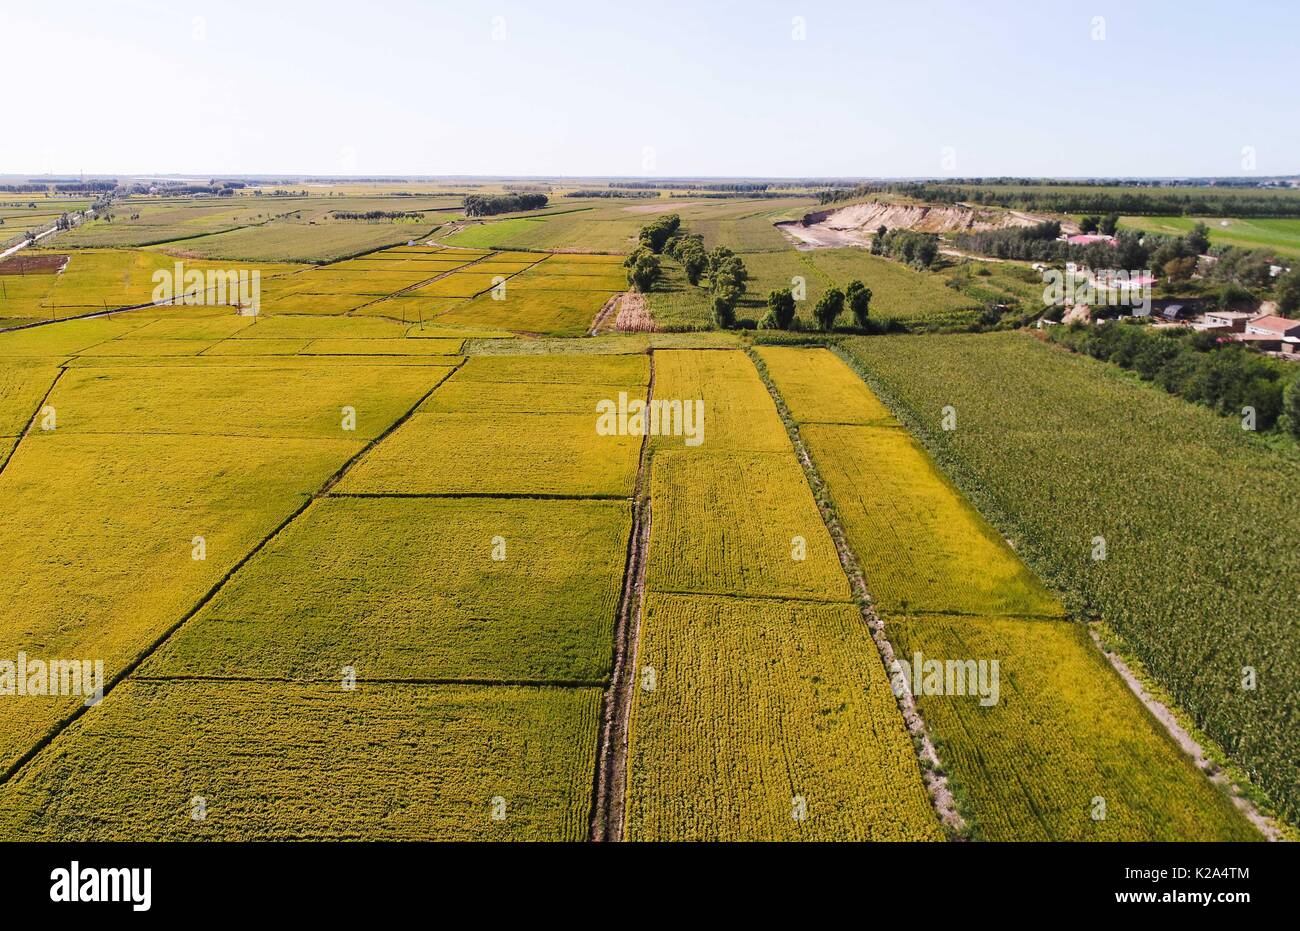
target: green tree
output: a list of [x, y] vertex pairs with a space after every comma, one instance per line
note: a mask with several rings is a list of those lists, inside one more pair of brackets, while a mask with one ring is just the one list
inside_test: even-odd
[[1083, 234], [1091, 234], [1096, 232], [1099, 227], [1100, 221], [1098, 216], [1094, 215], [1081, 216], [1079, 223], [1080, 229]]
[[767, 300], [768, 312], [760, 325], [765, 328], [788, 330], [794, 320], [796, 309], [796, 303], [790, 288], [771, 290]]
[[690, 285], [697, 285], [708, 266], [708, 258], [702, 246], [692, 240], [679, 251], [679, 259]]
[[1300, 264], [1295, 268], [1279, 277], [1276, 284], [1276, 295], [1278, 307], [1283, 313], [1293, 313], [1300, 309]]
[[1209, 232], [1208, 226], [1202, 222], [1197, 222], [1186, 237], [1186, 241], [1196, 255], [1201, 255], [1207, 253], [1210, 247]]
[[818, 301], [813, 312], [817, 324], [820, 329], [827, 332], [832, 331], [836, 319], [844, 309], [845, 293], [838, 288], [833, 287], [824, 292]]
[[719, 294], [714, 296], [713, 303], [713, 318], [716, 326], [724, 329], [733, 327], [735, 323], [735, 302], [730, 300], [724, 295]]
[[1118, 213], [1109, 213], [1099, 223], [1099, 231], [1103, 234], [1109, 236], [1115, 235], [1117, 231], [1120, 217]]
[[629, 283], [642, 293], [648, 293], [661, 275], [661, 268], [659, 260], [655, 255], [646, 253], [640, 256], [628, 271], [627, 275]]
[[648, 248], [654, 253], [660, 253], [669, 240], [680, 226], [680, 217], [676, 214], [666, 214], [641, 229], [639, 236], [640, 243]]
[[854, 279], [848, 284], [845, 293], [846, 301], [855, 325], [860, 328], [865, 328], [868, 323], [869, 310], [872, 293], [870, 289], [865, 287], [861, 281]]
[[1284, 389], [1282, 401], [1282, 415], [1287, 429], [1293, 437], [1300, 439], [1300, 373], [1298, 373]]

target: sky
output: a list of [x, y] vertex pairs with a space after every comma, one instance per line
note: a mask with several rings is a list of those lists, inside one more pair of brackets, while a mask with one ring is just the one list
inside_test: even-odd
[[0, 42], [8, 85], [0, 136], [0, 174], [233, 174], [728, 177], [1218, 176], [1300, 174], [1300, 4], [1292, 0], [1002, 0], [666, 2], [422, 2], [403, 0], [285, 2], [82, 0], [24, 4], [0, 0]]

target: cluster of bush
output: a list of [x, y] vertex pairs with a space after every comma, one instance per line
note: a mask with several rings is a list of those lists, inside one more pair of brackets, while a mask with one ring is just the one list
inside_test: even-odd
[[1154, 328], [1131, 320], [1107, 322], [1096, 326], [1077, 324], [1050, 328], [1048, 338], [1075, 351], [1128, 369], [1172, 394], [1210, 407], [1222, 414], [1243, 417], [1243, 408], [1253, 408], [1255, 429], [1265, 431], [1277, 427], [1300, 438], [1300, 372], [1294, 364], [1260, 355], [1237, 343], [1221, 342], [1216, 334], [1179, 328]]
[[937, 234], [898, 229], [890, 230], [881, 224], [872, 239], [871, 254], [889, 257], [921, 270], [930, 268], [938, 257], [939, 251], [939, 238]]
[[475, 194], [467, 195], [464, 199], [464, 210], [467, 216], [476, 217], [544, 208], [549, 202], [548, 195], [539, 193], [512, 193], [499, 195]]

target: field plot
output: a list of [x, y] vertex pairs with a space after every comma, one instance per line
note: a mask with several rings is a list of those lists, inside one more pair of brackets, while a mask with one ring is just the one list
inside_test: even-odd
[[1060, 616], [1064, 610], [982, 517], [954, 489], [912, 437], [900, 428], [810, 424], [800, 429], [810, 454], [827, 484], [876, 603], [889, 613], [929, 612], [1029, 616]]
[[[54, 274], [0, 275], [0, 317], [54, 319], [108, 309], [147, 304], [153, 301], [158, 282], [153, 278], [156, 272], [175, 274], [177, 260], [169, 256], [145, 251], [85, 249], [72, 251], [66, 258], [66, 264]], [[209, 273], [259, 272], [264, 290], [279, 288], [282, 277], [299, 270], [301, 266], [278, 264], [215, 263], [189, 260], [182, 262], [182, 274], [201, 272], [207, 286]], [[209, 306], [190, 308], [197, 314], [218, 312], [226, 308]], [[214, 287], [209, 299], [216, 301], [220, 294]], [[32, 256], [63, 253], [32, 252]]]
[[345, 665], [354, 667], [358, 680], [390, 679], [600, 683], [609, 673], [613, 623], [621, 582], [631, 516], [622, 502], [404, 498], [327, 498], [315, 504], [242, 569], [219, 594], [140, 670], [143, 676], [248, 676], [335, 681]]
[[453, 297], [435, 298], [413, 296], [408, 293], [402, 293], [381, 299], [350, 309], [349, 315], [356, 318], [376, 318], [403, 324], [408, 327], [415, 326], [414, 333], [434, 322], [441, 323], [440, 316], [464, 305], [466, 299]]
[[[319, 439], [363, 441], [375, 438], [454, 370], [450, 367], [377, 367], [353, 366], [340, 370], [284, 358], [276, 364], [223, 377], [206, 368], [179, 365], [127, 367], [81, 367], [67, 371], [48, 400], [58, 412], [58, 434], [146, 434], [169, 435], [217, 434], [275, 439]], [[343, 430], [343, 407], [354, 408], [355, 429]], [[33, 443], [46, 438], [32, 436]]]
[[542, 419], [533, 414], [416, 414], [350, 470], [335, 490], [355, 494], [497, 495], [587, 497], [626, 497], [632, 493], [641, 438], [630, 436], [598, 436], [595, 430], [595, 413], [575, 415], [552, 415]]
[[[1291, 685], [1300, 680], [1295, 643], [1294, 580], [1300, 576], [1300, 514], [1276, 504], [1300, 490], [1300, 474], [1292, 457], [1259, 444], [1234, 418], [1223, 418], [1088, 358], [1069, 354], [1017, 333], [851, 340], [850, 348], [890, 401], [983, 511], [993, 516], [1030, 566], [1065, 594], [1070, 608], [1086, 617], [1100, 616], [1119, 632], [1152, 674], [1225, 750], [1258, 778], [1275, 802], [1294, 815], [1300, 802], [1300, 779], [1293, 761], [1300, 697]], [[1239, 685], [1242, 665], [1256, 666], [1260, 688], [1244, 697]], [[957, 431], [936, 429], [942, 405], [953, 405], [960, 414]], [[1108, 544], [1104, 562], [1091, 558], [1098, 535]], [[1161, 463], [1170, 480], [1154, 480], [1151, 463]]]
[[654, 670], [654, 690], [635, 689], [628, 782], [627, 835], [633, 840], [939, 840], [942, 836], [921, 779], [917, 760], [871, 638], [854, 606], [653, 594], [647, 600], [637, 664]]
[[523, 333], [542, 333], [560, 336], [575, 336], [586, 332], [596, 315], [611, 296], [611, 292], [590, 290], [566, 291], [517, 289], [508, 285], [503, 299], [496, 300], [491, 293], [483, 294], [471, 301], [460, 304], [437, 316], [437, 322], [506, 329]]
[[142, 203], [124, 202], [110, 210], [111, 218], [94, 218], [55, 237], [60, 248], [110, 247], [117, 248], [143, 246], [226, 231], [267, 221], [270, 217], [266, 203], [250, 200], [242, 204], [215, 198], [211, 199], [171, 200]]
[[893, 416], [854, 372], [827, 349], [801, 349], [778, 347], [757, 347], [756, 351], [772, 378], [777, 384], [791, 415], [799, 424], [830, 423], [887, 426], [898, 425]]
[[378, 300], [375, 296], [369, 295], [341, 294], [325, 295], [308, 293], [289, 292], [281, 294], [272, 293], [263, 297], [261, 310], [264, 314], [277, 315], [341, 315], [357, 309]]
[[628, 392], [629, 397], [644, 397], [644, 389], [622, 385], [529, 383], [525, 382], [485, 382], [452, 378], [420, 406], [420, 411], [432, 413], [457, 413], [475, 409], [486, 415], [498, 413], [583, 414], [594, 417], [599, 401], [616, 400], [620, 392]]
[[480, 273], [474, 270], [476, 266], [471, 265], [467, 271], [456, 271], [409, 292], [412, 297], [445, 298], [449, 297], [462, 298], [470, 298], [489, 290], [497, 284], [500, 276]]
[[280, 221], [184, 240], [173, 245], [153, 246], [170, 254], [193, 258], [249, 261], [324, 263], [336, 261], [422, 237], [431, 229], [430, 223], [391, 223], [331, 222], [320, 224]]
[[64, 322], [54, 326], [42, 326], [0, 334], [0, 359], [27, 358], [63, 359], [118, 337], [150, 322], [152, 318], [139, 318], [127, 315]]
[[[17, 438], [26, 428], [33, 415], [37, 412], [37, 406], [60, 373], [58, 366], [45, 361], [33, 360], [3, 359], [0, 363], [0, 439]], [[0, 442], [0, 452], [7, 458], [10, 443]]]
[[649, 361], [645, 354], [590, 357], [557, 354], [544, 356], [520, 355], [478, 356], [468, 359], [456, 378], [458, 382], [492, 382], [534, 384], [589, 384], [625, 386], [630, 392], [633, 387], [641, 389], [642, 395], [649, 380]]
[[374, 338], [387, 339], [402, 337], [407, 328], [393, 321], [354, 317], [334, 317], [320, 316], [300, 317], [285, 315], [257, 317], [255, 325], [239, 331], [235, 336], [239, 340], [333, 338], [366, 339]]
[[228, 338], [253, 325], [256, 318], [237, 315], [228, 311], [222, 315], [198, 318], [180, 317], [160, 318], [135, 329], [121, 338], [125, 339], [181, 339], [210, 341]]
[[[37, 431], [24, 438], [0, 477], [0, 560], [7, 568], [0, 581], [0, 656], [15, 657], [20, 650], [34, 657], [102, 658], [106, 678], [117, 674], [187, 612], [245, 554], [362, 447], [360, 442], [345, 439], [275, 440], [214, 435], [79, 435]], [[0, 766], [7, 766], [82, 702], [77, 696], [0, 701]], [[195, 537], [203, 537], [205, 559], [194, 559]]]
[[464, 341], [456, 338], [395, 339], [345, 338], [320, 338], [310, 343], [301, 353], [309, 355], [454, 355], [460, 352]]
[[653, 520], [647, 579], [648, 588], [657, 592], [690, 592], [848, 601], [851, 594], [831, 539], [793, 452], [758, 454], [656, 450], [652, 460], [651, 497]]
[[[935, 616], [890, 621], [886, 630], [901, 658], [976, 658], [999, 661], [1000, 694], [997, 704], [985, 707], [971, 697], [919, 695], [919, 708], [937, 742], [941, 758], [962, 793], [975, 838], [1002, 841], [1163, 841], [1260, 840], [1260, 836], [1219, 790], [1191, 765], [1163, 728], [1142, 708], [1090, 640], [1082, 626], [1071, 622]], [[1105, 819], [1093, 820], [1097, 797], [1104, 800]]]
[[[721, 449], [758, 452], [790, 452], [789, 439], [770, 396], [748, 357], [742, 352], [717, 351], [667, 350], [655, 352], [656, 379], [655, 398], [670, 400], [699, 400], [704, 402], [704, 439], [701, 448], [710, 451]], [[661, 436], [652, 438], [654, 448], [681, 447], [683, 437]]]
[[[101, 706], [79, 719], [0, 793], [0, 834], [14, 840], [368, 839], [580, 840], [586, 837], [601, 690], [383, 684], [361, 685], [352, 692], [330, 685], [131, 680], [109, 695]], [[257, 759], [275, 765], [250, 765], [249, 734], [257, 734]], [[195, 795], [205, 800], [206, 818], [191, 818]]]

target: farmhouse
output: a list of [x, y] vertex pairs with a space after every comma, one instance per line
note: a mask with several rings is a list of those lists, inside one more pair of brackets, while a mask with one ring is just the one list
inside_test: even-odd
[[1206, 329], [1225, 329], [1235, 332], [1244, 332], [1246, 325], [1254, 315], [1248, 312], [1228, 311], [1215, 311], [1204, 314], [1204, 325]]
[[1283, 337], [1275, 335], [1266, 335], [1254, 333], [1244, 333], [1234, 335], [1234, 340], [1262, 352], [1282, 352], [1285, 342]]
[[1300, 337], [1300, 322], [1276, 315], [1265, 315], [1252, 319], [1246, 323], [1244, 332], [1248, 335], [1280, 338], [1289, 337]]

